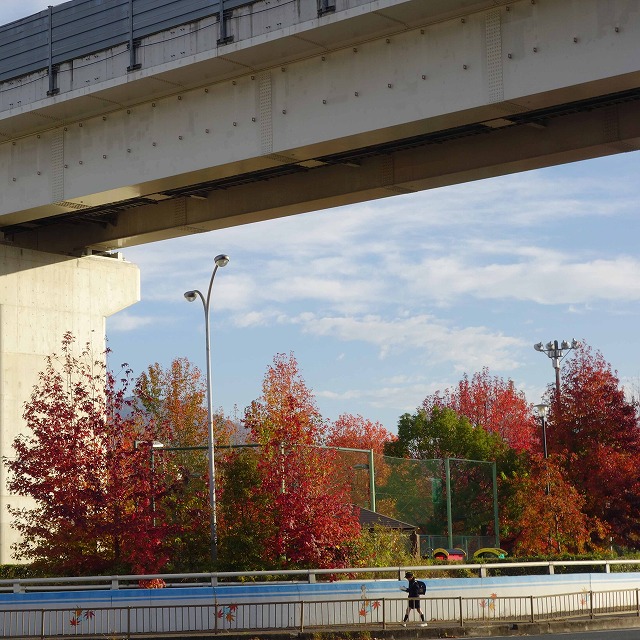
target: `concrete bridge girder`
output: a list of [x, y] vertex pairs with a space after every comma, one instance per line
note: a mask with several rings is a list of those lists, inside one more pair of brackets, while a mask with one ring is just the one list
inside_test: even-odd
[[[17, 138], [0, 146], [0, 180], [5, 184], [0, 201], [0, 224], [7, 226], [141, 197], [160, 203], [120, 212], [103, 226], [76, 223], [66, 243], [53, 228], [21, 231], [6, 237], [18, 245], [74, 253], [86, 247], [106, 249], [256, 220], [599, 155], [638, 148], [633, 106], [609, 108], [588, 121], [593, 127], [576, 136], [577, 115], [568, 115], [543, 129], [513, 125], [513, 116], [550, 106], [636, 88], [640, 79], [640, 14], [628, 1], [609, 2], [605, 13], [597, 0], [534, 3], [522, 0], [496, 7], [495, 3], [445, 0], [435, 3], [389, 1], [362, 3], [329, 21], [307, 21], [268, 37], [249, 37], [234, 47], [170, 63], [90, 91], [37, 106], [40, 114], [64, 107], [67, 124]], [[322, 158], [366, 147], [482, 123], [491, 135], [454, 139], [411, 151], [379, 151], [385, 160], [366, 157], [353, 166], [327, 166]], [[302, 167], [312, 173], [281, 176], [208, 194], [208, 203], [164, 203], [166, 191], [284, 166]], [[71, 119], [72, 110], [94, 100], [110, 104], [102, 115]], [[129, 93], [164, 84], [164, 95], [123, 107]], [[258, 63], [282, 59], [293, 38], [298, 58], [281, 66], [258, 70]], [[185, 224], [173, 225], [163, 211], [186, 211]], [[278, 203], [278, 194], [294, 186], [296, 195]], [[196, 74], [213, 81], [193, 88]], [[356, 42], [353, 24], [366, 25]], [[322, 39], [329, 34], [338, 39], [338, 46]], [[419, 10], [429, 4], [430, 17]], [[187, 32], [182, 40], [198, 37]]]

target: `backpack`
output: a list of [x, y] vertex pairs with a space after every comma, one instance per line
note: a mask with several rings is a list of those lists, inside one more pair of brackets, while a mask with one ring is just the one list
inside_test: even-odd
[[426, 585], [423, 581], [417, 580], [418, 591], [420, 595], [425, 595], [426, 593]]

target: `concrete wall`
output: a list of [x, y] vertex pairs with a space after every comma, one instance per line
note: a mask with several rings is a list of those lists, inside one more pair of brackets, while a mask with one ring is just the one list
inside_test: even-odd
[[[62, 337], [67, 330], [75, 335], [81, 348], [90, 341], [97, 358], [105, 351], [105, 318], [139, 300], [139, 272], [136, 266], [117, 258], [92, 256], [72, 258], [0, 245], [0, 456], [11, 459], [14, 455], [12, 443], [17, 434], [24, 432], [23, 409], [37, 380], [38, 373], [44, 369], [45, 357], [60, 350]], [[7, 469], [3, 463], [0, 467], [0, 564], [11, 562], [10, 545], [18, 539], [15, 531], [11, 530], [7, 504], [18, 507], [30, 504], [25, 500], [8, 494], [6, 487]]]

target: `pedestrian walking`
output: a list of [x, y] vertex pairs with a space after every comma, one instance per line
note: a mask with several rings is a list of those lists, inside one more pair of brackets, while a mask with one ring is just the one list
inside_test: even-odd
[[420, 616], [421, 622], [421, 626], [427, 626], [420, 604], [420, 596], [426, 594], [426, 587], [425, 583], [416, 579], [413, 572], [407, 571], [404, 576], [408, 581], [408, 587], [401, 587], [401, 590], [408, 593], [408, 603], [402, 625], [406, 627], [411, 610], [416, 610]]

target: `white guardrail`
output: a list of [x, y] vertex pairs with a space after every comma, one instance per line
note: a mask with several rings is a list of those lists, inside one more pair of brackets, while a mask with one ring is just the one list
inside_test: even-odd
[[50, 589], [57, 591], [89, 589], [117, 589], [139, 588], [141, 583], [153, 580], [163, 580], [166, 586], [177, 587], [191, 587], [206, 584], [213, 586], [220, 584], [258, 583], [268, 583], [285, 578], [289, 581], [302, 580], [311, 584], [316, 583], [320, 579], [335, 579], [341, 575], [349, 578], [355, 575], [361, 576], [374, 574], [378, 577], [395, 577], [402, 580], [406, 571], [437, 574], [464, 570], [481, 577], [489, 577], [492, 571], [507, 572], [513, 569], [531, 569], [544, 568], [549, 575], [554, 575], [558, 567], [571, 574], [571, 567], [583, 567], [588, 566], [609, 574], [614, 567], [625, 567], [628, 571], [640, 569], [640, 559], [617, 559], [613, 560], [547, 561], [487, 563], [468, 564], [458, 563], [418, 566], [342, 568], [336, 569], [318, 569], [172, 574], [137, 575], [7, 579], [0, 579], [0, 593], [8, 591], [21, 593], [32, 590], [43, 591]]
[[[427, 581], [428, 595], [421, 598], [423, 611], [430, 627], [505, 622], [511, 623], [626, 614], [640, 617], [639, 573], [634, 572], [640, 560], [462, 564], [428, 566], [268, 572], [177, 574], [7, 580], [0, 580], [0, 629], [4, 638], [51, 638], [108, 636], [112, 638], [127, 638], [142, 634], [230, 633], [256, 631], [299, 631], [333, 627], [397, 628], [403, 618], [408, 596], [397, 594], [406, 570], [413, 570]], [[531, 568], [539, 575], [502, 577], [489, 576], [490, 571]], [[443, 577], [442, 571], [462, 575], [461, 569], [471, 573], [471, 577]], [[165, 588], [147, 588], [159, 582]]]

